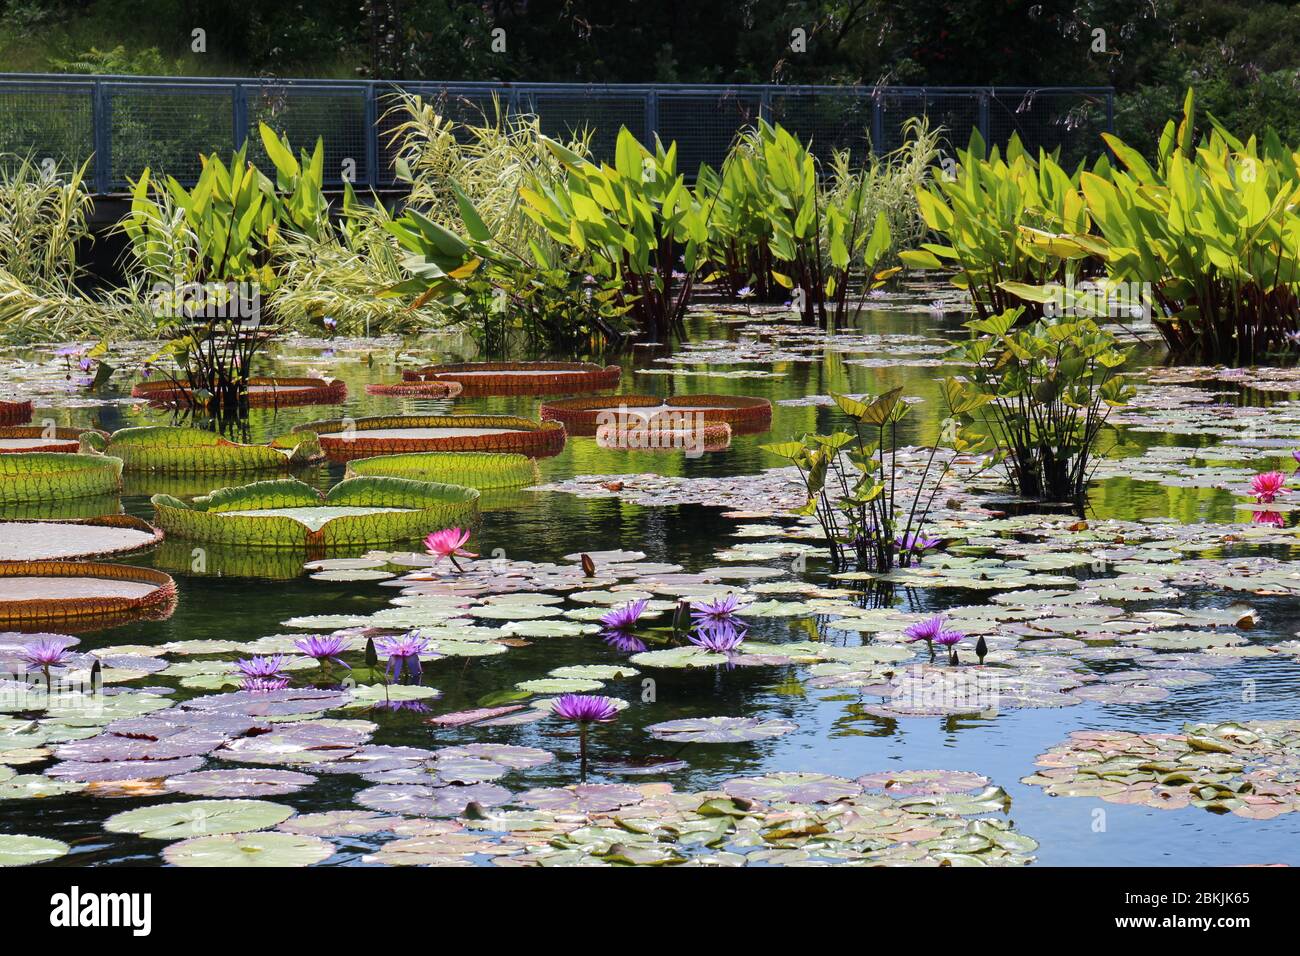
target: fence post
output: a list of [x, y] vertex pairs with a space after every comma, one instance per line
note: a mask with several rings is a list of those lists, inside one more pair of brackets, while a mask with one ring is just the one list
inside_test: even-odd
[[764, 121], [770, 124], [772, 123], [772, 91], [770, 87], [764, 86], [760, 97], [759, 118]]
[[102, 81], [96, 80], [93, 87], [92, 121], [93, 145], [95, 160], [95, 170], [94, 174], [96, 190], [99, 194], [108, 194], [111, 183], [112, 158], [111, 153], [111, 101], [109, 89]]
[[377, 89], [376, 84], [372, 82], [367, 84], [365, 95], [366, 153], [367, 185], [373, 189], [379, 185], [379, 144]]
[[646, 141], [651, 149], [653, 146], [653, 141], [658, 132], [659, 125], [658, 108], [658, 97], [657, 90], [653, 89], [647, 90], [645, 108], [646, 134]]
[[1106, 97], [1106, 118], [1107, 132], [1114, 134], [1115, 130], [1114, 123], [1114, 89], [1110, 88], [1107, 92]]
[[882, 156], [885, 150], [883, 144], [884, 132], [883, 97], [879, 87], [872, 87], [870, 95], [872, 102], [871, 133], [871, 146], [873, 154]]
[[241, 83], [235, 83], [232, 92], [232, 110], [234, 149], [238, 151], [244, 145], [247, 140], [249, 128], [247, 93], [246, 87]]
[[987, 149], [990, 144], [990, 98], [996, 94], [992, 88], [987, 92], [980, 92], [978, 103], [978, 129]]

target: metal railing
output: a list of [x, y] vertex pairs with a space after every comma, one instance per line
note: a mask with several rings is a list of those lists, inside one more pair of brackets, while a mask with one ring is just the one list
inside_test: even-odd
[[0, 74], [0, 153], [16, 153], [64, 165], [92, 159], [91, 189], [98, 194], [121, 193], [145, 166], [188, 183], [198, 177], [200, 154], [231, 151], [248, 141], [250, 159], [270, 170], [256, 130], [259, 120], [286, 134], [295, 149], [324, 141], [327, 184], [338, 187], [345, 181], [377, 189], [394, 187], [392, 129], [401, 119], [390, 113], [398, 89], [425, 97], [451, 119], [478, 122], [496, 110], [537, 114], [543, 131], [553, 136], [589, 129], [596, 157], [609, 159], [619, 127], [626, 126], [643, 142], [677, 140], [679, 169], [691, 177], [703, 161], [718, 168], [737, 130], [762, 118], [785, 125], [824, 158], [834, 149], [886, 152], [902, 144], [906, 119], [923, 115], [943, 129], [950, 145], [964, 146], [974, 128], [990, 143], [1004, 144], [1015, 132], [1030, 150], [1059, 148], [1066, 162], [1094, 156], [1103, 149], [1099, 134], [1113, 127], [1113, 89], [1104, 87], [995, 87], [607, 85], [536, 83], [340, 81], [325, 80]]

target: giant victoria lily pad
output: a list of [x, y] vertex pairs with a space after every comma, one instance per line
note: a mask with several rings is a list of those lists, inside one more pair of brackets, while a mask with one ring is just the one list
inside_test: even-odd
[[594, 436], [601, 424], [614, 425], [625, 429], [640, 427], [660, 430], [691, 427], [691, 423], [727, 424], [730, 430], [739, 434], [763, 432], [770, 426], [772, 409], [768, 399], [739, 396], [709, 395], [680, 395], [665, 399], [649, 395], [620, 395], [604, 398], [576, 398], [551, 401], [542, 404], [540, 414], [543, 420], [560, 421], [572, 435]]
[[228, 440], [213, 432], [197, 428], [165, 426], [142, 426], [120, 429], [106, 439], [99, 435], [85, 435], [81, 443], [89, 449], [122, 460], [125, 471], [177, 475], [280, 471], [321, 458], [323, 454], [315, 436], [308, 432], [301, 432], [264, 444], [242, 444]]
[[601, 390], [617, 386], [622, 370], [618, 365], [599, 366], [593, 363], [540, 361], [536, 362], [488, 362], [436, 365], [403, 372], [403, 381], [412, 384], [447, 382], [458, 384], [466, 395], [558, 395]]
[[68, 499], [92, 498], [116, 494], [121, 485], [122, 461], [118, 459], [99, 455], [71, 454], [56, 452], [23, 452], [0, 455], [0, 506]]
[[362, 477], [341, 481], [323, 495], [307, 484], [289, 478], [221, 489], [187, 503], [167, 495], [155, 495], [152, 500], [159, 525], [168, 535], [229, 545], [307, 549], [381, 545], [415, 539], [435, 530], [476, 522], [478, 490], [463, 487], [382, 477]]
[[12, 426], [24, 424], [31, 420], [33, 408], [31, 401], [0, 401], [0, 426]]
[[162, 619], [171, 615], [176, 603], [176, 585], [169, 576], [153, 569], [128, 565], [84, 562], [40, 561], [0, 562], [0, 627], [45, 628], [56, 626], [65, 631], [104, 627], [140, 618]]
[[90, 429], [44, 426], [10, 426], [0, 428], [0, 454], [44, 452], [57, 453], [75, 453], [81, 450], [83, 436], [97, 436], [102, 434]]
[[430, 416], [380, 416], [320, 421], [298, 426], [294, 430], [316, 432], [327, 456], [334, 461], [345, 462], [360, 458], [412, 452], [482, 452], [515, 453], [535, 458], [557, 455], [565, 444], [565, 429], [561, 424], [503, 415], [434, 415]]
[[122, 554], [140, 550], [158, 544], [164, 538], [161, 532], [139, 518], [127, 515], [110, 515], [94, 518], [33, 521], [0, 521], [0, 561], [73, 559]]
[[504, 488], [532, 484], [537, 480], [538, 470], [535, 460], [523, 454], [481, 452], [425, 452], [387, 455], [351, 460], [347, 466], [347, 477], [366, 475], [395, 477], [434, 482], [446, 482], [482, 490]]
[[[248, 380], [247, 403], [254, 407], [281, 407], [342, 404], [347, 398], [347, 385], [339, 380], [326, 380], [317, 378], [253, 377]], [[195, 394], [188, 381], [146, 381], [137, 383], [132, 388], [132, 397], [147, 399], [151, 404], [181, 406], [202, 404], [202, 397]]]

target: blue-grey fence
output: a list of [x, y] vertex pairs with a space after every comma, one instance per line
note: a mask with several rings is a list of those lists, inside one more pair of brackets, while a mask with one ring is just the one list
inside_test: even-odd
[[287, 134], [296, 149], [324, 139], [327, 182], [337, 187], [345, 180], [378, 189], [394, 186], [392, 129], [401, 119], [392, 112], [397, 89], [423, 96], [451, 119], [476, 122], [500, 110], [537, 115], [544, 131], [555, 136], [589, 129], [595, 156], [610, 159], [618, 129], [624, 125], [646, 143], [655, 136], [678, 143], [679, 169], [691, 176], [702, 162], [719, 166], [737, 130], [762, 118], [780, 123], [806, 140], [823, 159], [834, 149], [889, 151], [903, 142], [906, 119], [922, 115], [945, 130], [950, 143], [964, 146], [974, 128], [990, 143], [1004, 144], [1014, 132], [1032, 150], [1058, 148], [1069, 162], [1097, 154], [1102, 148], [1099, 133], [1113, 129], [1113, 92], [1110, 88], [686, 85], [410, 82], [0, 74], [0, 151], [78, 164], [93, 156], [91, 186], [99, 195], [123, 191], [145, 166], [191, 183], [198, 175], [200, 153], [227, 152], [249, 140], [251, 158], [266, 165], [256, 130], [259, 120]]

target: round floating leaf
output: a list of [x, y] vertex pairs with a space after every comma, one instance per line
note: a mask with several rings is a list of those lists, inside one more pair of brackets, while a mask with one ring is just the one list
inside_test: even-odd
[[47, 862], [65, 855], [71, 851], [69, 845], [61, 841], [44, 837], [8, 834], [0, 834], [0, 867], [21, 866]]
[[489, 782], [465, 786], [453, 785], [438, 787], [423, 785], [377, 785], [364, 790], [356, 795], [356, 802], [365, 807], [387, 813], [434, 817], [447, 817], [461, 815], [471, 802], [484, 807], [498, 806], [511, 800], [510, 792]]
[[862, 786], [854, 781], [826, 774], [786, 772], [746, 778], [735, 778], [725, 782], [722, 788], [728, 795], [752, 800], [806, 803], [830, 803], [855, 796], [862, 792]]
[[294, 792], [314, 782], [316, 778], [310, 775], [291, 771], [249, 769], [245, 770], [216, 770], [192, 772], [169, 778], [166, 782], [166, 789], [195, 796], [212, 797], [255, 797], [281, 795]]
[[334, 854], [334, 846], [319, 837], [280, 832], [260, 833], [233, 833], [193, 838], [169, 845], [163, 849], [162, 856], [169, 864], [185, 867], [296, 867], [309, 866], [323, 861]]
[[719, 716], [673, 720], [650, 725], [646, 729], [657, 738], [674, 742], [709, 743], [723, 743], [744, 742], [781, 736], [797, 729], [797, 724], [785, 720]]
[[143, 807], [116, 814], [106, 821], [104, 828], [111, 832], [130, 833], [148, 838], [168, 840], [204, 835], [245, 832], [269, 828], [283, 822], [294, 814], [292, 807], [267, 801], [242, 799], [188, 801]]

